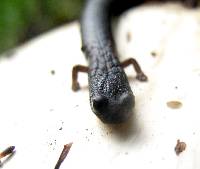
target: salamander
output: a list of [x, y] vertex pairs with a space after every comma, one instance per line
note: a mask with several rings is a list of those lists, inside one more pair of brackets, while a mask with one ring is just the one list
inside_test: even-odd
[[[136, 78], [141, 81], [147, 81], [147, 76], [143, 72], [141, 68], [135, 59], [131, 58], [121, 63], [118, 58], [111, 30], [111, 20], [114, 15], [118, 14], [129, 7], [134, 7], [143, 3], [144, 3], [144, 0], [87, 0], [83, 11], [80, 23], [81, 27], [82, 47], [82, 51], [84, 52], [89, 65], [88, 67], [80, 65], [74, 66], [72, 72], [72, 90], [77, 91], [80, 87], [77, 79], [78, 75], [78, 72], [87, 72], [88, 74], [89, 89], [90, 103], [92, 111], [99, 117], [102, 122], [107, 123], [121, 123], [127, 121], [133, 113], [133, 109], [135, 102], [135, 97], [128, 82], [127, 76], [124, 71], [124, 68], [129, 65], [133, 65], [137, 74]], [[197, 5], [196, 0], [184, 0], [185, 3], [193, 7]]]

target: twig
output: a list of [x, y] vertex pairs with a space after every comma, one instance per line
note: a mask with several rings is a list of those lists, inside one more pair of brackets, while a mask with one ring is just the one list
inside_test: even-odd
[[6, 156], [13, 153], [15, 148], [15, 146], [11, 146], [7, 148], [2, 152], [0, 154], [0, 159], [1, 159]]
[[69, 144], [64, 145], [64, 147], [58, 160], [56, 164], [54, 169], [59, 169], [62, 162], [63, 162], [67, 155], [73, 143], [69, 143]]

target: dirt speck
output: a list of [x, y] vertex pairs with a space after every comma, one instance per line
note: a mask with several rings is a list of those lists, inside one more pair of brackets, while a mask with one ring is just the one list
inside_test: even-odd
[[178, 138], [177, 143], [175, 147], [175, 151], [177, 156], [181, 153], [186, 149], [186, 143], [185, 142], [181, 142]]
[[173, 101], [169, 101], [166, 103], [169, 108], [174, 109], [178, 109], [182, 107], [182, 102], [174, 100]]
[[130, 42], [132, 38], [131, 33], [129, 32], [127, 32], [126, 37], [127, 42]]
[[51, 70], [51, 75], [55, 75], [55, 70]]
[[156, 57], [157, 55], [158, 54], [154, 51], [152, 51], [151, 54], [152, 57]]
[[175, 89], [178, 89], [178, 86], [175, 86]]

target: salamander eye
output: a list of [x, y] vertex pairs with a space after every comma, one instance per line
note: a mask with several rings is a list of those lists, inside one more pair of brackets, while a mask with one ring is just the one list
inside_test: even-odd
[[108, 103], [108, 99], [106, 97], [102, 96], [98, 96], [98, 97], [93, 98], [92, 103], [94, 109], [99, 112], [99, 110], [105, 109], [107, 107]]

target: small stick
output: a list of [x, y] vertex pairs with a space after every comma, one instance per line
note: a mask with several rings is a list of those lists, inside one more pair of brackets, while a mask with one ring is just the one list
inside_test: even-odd
[[2, 152], [0, 154], [0, 159], [1, 159], [6, 156], [13, 153], [13, 152], [15, 148], [15, 146], [11, 146], [7, 148]]
[[64, 147], [58, 160], [54, 169], [59, 169], [62, 162], [63, 162], [67, 155], [73, 143], [69, 143], [69, 144], [64, 145]]

